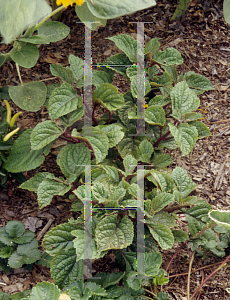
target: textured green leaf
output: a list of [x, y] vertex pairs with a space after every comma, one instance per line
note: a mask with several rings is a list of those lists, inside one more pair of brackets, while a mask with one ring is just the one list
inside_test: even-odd
[[85, 285], [85, 290], [88, 289], [92, 292], [92, 295], [107, 296], [107, 293], [105, 289], [93, 282], [86, 282]]
[[160, 223], [165, 225], [169, 227], [173, 227], [177, 226], [176, 221], [175, 223], [175, 218], [170, 214], [169, 213], [164, 211], [159, 211], [161, 212], [156, 213], [149, 219], [148, 220], [149, 224], [151, 222], [156, 223]]
[[174, 241], [177, 242], [183, 242], [187, 240], [188, 240], [189, 237], [188, 236], [184, 231], [180, 230], [172, 230], [173, 235], [174, 237]]
[[153, 125], [157, 125], [164, 126], [166, 121], [165, 114], [165, 113], [162, 107], [157, 105], [153, 106], [151, 106], [146, 109], [145, 112], [145, 121], [150, 124]]
[[161, 188], [162, 192], [172, 193], [173, 189], [175, 186], [175, 185], [172, 179], [167, 175], [159, 172], [155, 170], [152, 170], [150, 171], [151, 175], [146, 178], [151, 181], [155, 184]]
[[[88, 136], [87, 135], [87, 134], [82, 136], [77, 133], [77, 132], [73, 130], [72, 132], [72, 136], [77, 138], [83, 141], [84, 142], [88, 142], [91, 146], [94, 152], [96, 159], [96, 163], [99, 163], [107, 156], [109, 147], [109, 140], [107, 136], [100, 128], [94, 127], [92, 129], [92, 135]], [[84, 130], [83, 133], [84, 135]]]
[[[147, 224], [150, 231], [150, 232], [154, 238], [159, 244], [162, 249], [165, 250], [170, 249], [173, 247], [174, 241], [174, 237], [170, 229], [166, 226], [162, 224], [154, 223], [156, 224]], [[147, 220], [146, 221], [147, 223]]]
[[112, 249], [121, 249], [125, 248], [131, 244], [133, 240], [134, 234], [133, 224], [131, 220], [126, 216], [120, 220], [118, 220], [117, 215], [118, 214], [113, 214], [115, 215], [106, 216], [99, 222], [96, 228], [95, 234], [95, 238], [97, 243], [97, 245], [99, 252]]
[[164, 51], [157, 51], [154, 56], [154, 60], [161, 64], [166, 66], [173, 65], [179, 65], [183, 63], [183, 59], [180, 52], [174, 48], [168, 48]]
[[58, 164], [66, 178], [74, 177], [73, 178], [74, 180], [83, 172], [85, 171], [85, 166], [90, 164], [90, 158], [91, 160], [90, 151], [84, 144], [68, 144], [62, 148], [59, 153], [59, 157]]
[[208, 215], [212, 220], [220, 226], [225, 228], [229, 229], [230, 225], [230, 213], [229, 209], [228, 211], [217, 210], [213, 210], [209, 212]]
[[93, 70], [92, 73], [92, 84], [95, 85], [99, 85], [103, 83], [107, 83], [111, 84], [113, 81], [113, 73], [115, 72], [111, 71], [111, 73], [105, 71], [99, 70], [101, 71], [97, 70]]
[[41, 257], [41, 253], [39, 249], [38, 251], [38, 244], [37, 240], [33, 240], [32, 242], [21, 245], [18, 246], [16, 251], [11, 255], [8, 262], [10, 267], [15, 268], [19, 268], [23, 266], [25, 264], [31, 264], [40, 259]]
[[207, 216], [209, 211], [212, 209], [211, 205], [207, 203], [202, 203], [204, 204], [196, 205], [186, 210], [185, 213], [188, 214], [193, 217], [197, 219], [202, 219], [202, 217]]
[[180, 167], [176, 167], [173, 171], [171, 176], [173, 180], [174, 181], [178, 191], [181, 193], [182, 198], [184, 198], [188, 196], [196, 186], [196, 185], [192, 180], [187, 173], [188, 172]]
[[43, 23], [38, 29], [38, 34], [47, 36], [51, 43], [52, 42], [56, 42], [63, 39], [68, 36], [69, 32], [70, 32], [70, 28], [66, 25], [60, 22], [54, 21], [50, 21]]
[[[127, 272], [126, 275], [126, 281], [128, 285], [131, 289], [135, 291], [140, 289], [141, 287], [142, 282], [141, 278], [136, 276], [136, 271], [130, 270], [132, 271]], [[136, 266], [136, 261], [135, 264]]]
[[118, 151], [122, 158], [124, 159], [126, 155], [133, 155], [135, 159], [138, 159], [138, 152], [139, 146], [141, 142], [141, 137], [137, 137], [133, 139], [128, 137], [127, 138], [123, 138], [122, 140], [117, 146]]
[[127, 175], [131, 175], [136, 167], [137, 166], [137, 162], [139, 162], [131, 155], [126, 155], [123, 161], [124, 166], [126, 174]]
[[[87, 241], [91, 244], [86, 244], [85, 246], [86, 240], [85, 234], [84, 230], [74, 230], [70, 233], [75, 236], [77, 237], [73, 240], [74, 248], [76, 249], [77, 259], [76, 261], [78, 261], [82, 259], [98, 259], [104, 256], [108, 251], [105, 251], [101, 253], [101, 255], [97, 252], [97, 248], [96, 243], [94, 238], [93, 237], [91, 242], [91, 240]], [[87, 256], [85, 249], [89, 248], [87, 247], [91, 247], [91, 251], [92, 251], [90, 256]]]
[[203, 118], [203, 115], [201, 113], [197, 113], [193, 112], [191, 113], [187, 113], [184, 115], [184, 119], [187, 120], [193, 121]]
[[151, 156], [154, 150], [152, 144], [147, 140], [143, 140], [140, 145], [139, 147], [138, 154], [139, 160], [141, 160], [140, 157], [141, 159], [142, 155], [148, 155], [146, 156], [150, 159]]
[[57, 118], [67, 114], [75, 110], [79, 104], [82, 100], [82, 98], [78, 96], [78, 95], [74, 88], [68, 83], [63, 83], [60, 87], [54, 90], [51, 95], [49, 102], [49, 113], [51, 120], [57, 119]]
[[38, 202], [40, 210], [41, 209], [50, 204], [54, 195], [63, 195], [69, 191], [71, 187], [70, 185], [67, 185], [61, 182], [56, 181], [51, 179], [45, 179], [39, 186], [37, 190]]
[[128, 57], [131, 62], [136, 62], [137, 60], [137, 40], [130, 36], [125, 34], [119, 34], [119, 35], [107, 38], [110, 40], [114, 42], [118, 48], [124, 52]]
[[15, 104], [19, 106], [20, 108], [25, 110], [34, 112], [39, 110], [44, 103], [45, 103], [47, 91], [46, 85], [42, 82], [37, 81], [33, 81], [22, 85], [20, 86], [10, 86], [9, 88], [9, 92], [10, 96]]
[[62, 250], [55, 256], [51, 262], [51, 267], [50, 272], [52, 277], [55, 281], [55, 285], [56, 284], [61, 288], [68, 285], [69, 284], [73, 283], [76, 279], [77, 278], [83, 278], [84, 266], [84, 261], [82, 260], [76, 262], [76, 258], [75, 248], [70, 248], [72, 249], [68, 249]]
[[123, 53], [119, 53], [117, 54], [112, 56], [106, 59], [103, 64], [104, 65], [108, 68], [115, 71], [120, 74], [125, 76], [126, 78], [126, 70], [129, 66], [133, 65], [132, 64], [128, 57]]
[[10, 1], [1, 1], [0, 22], [0, 30], [1, 34], [4, 39], [3, 43], [9, 44], [14, 40], [28, 28], [36, 24], [42, 19], [49, 14], [52, 10], [49, 4], [44, 0], [34, 0], [36, 1], [25, 0], [23, 1], [14, 0]]
[[75, 110], [71, 112], [64, 116], [60, 117], [62, 123], [65, 127], [69, 127], [71, 126], [77, 121], [84, 115], [84, 107], [82, 106], [80, 107], [79, 107]]
[[132, 76], [131, 79], [131, 92], [134, 99], [142, 99], [145, 97], [143, 96], [147, 94], [150, 92], [151, 88], [149, 80], [148, 76], [147, 78], [146, 76], [145, 81], [143, 77], [145, 75], [143, 74], [139, 74], [136, 76]]
[[22, 236], [14, 238], [14, 242], [18, 244], [22, 244], [29, 243], [33, 240], [35, 236], [34, 232], [32, 232], [28, 230], [22, 235]]
[[195, 126], [189, 125], [187, 123], [179, 124], [178, 128], [171, 123], [169, 123], [170, 132], [171, 132], [180, 148], [182, 152], [182, 156], [184, 156], [191, 152], [198, 138], [198, 134], [197, 130]]
[[177, 72], [175, 68], [176, 67], [172, 65], [170, 66], [162, 66], [163, 69], [170, 75], [174, 82], [177, 82]]
[[5, 230], [9, 235], [9, 236], [13, 238], [17, 238], [23, 235], [25, 231], [25, 226], [23, 222], [19, 221], [10, 221], [6, 224], [5, 229]]
[[116, 181], [114, 182], [119, 183], [119, 175], [118, 170], [117, 168], [112, 166], [108, 166], [102, 165], [101, 168], [102, 166], [103, 170], [105, 170], [106, 173], [112, 181]]
[[10, 172], [16, 173], [18, 172], [22, 172], [34, 169], [41, 165], [43, 162], [45, 158], [42, 154], [43, 153], [45, 148], [43, 148], [39, 150], [33, 150], [31, 149], [30, 138], [32, 130], [33, 129], [27, 129], [27, 130], [23, 132], [15, 142], [11, 149], [10, 154], [7, 159], [6, 163], [4, 164], [4, 168]]
[[154, 38], [150, 40], [145, 46], [145, 54], [150, 53], [151, 53], [151, 55], [155, 54], [155, 52], [159, 49], [160, 45], [159, 39], [161, 38]]
[[110, 195], [109, 191], [105, 188], [103, 184], [98, 182], [95, 182], [95, 183], [92, 189], [92, 192], [94, 196], [99, 202], [100, 203], [106, 202]]
[[175, 110], [179, 110], [182, 114], [183, 116], [185, 113], [189, 113], [195, 110], [199, 107], [200, 103], [200, 102], [195, 93], [189, 88], [188, 84], [184, 81], [181, 82], [177, 83], [173, 88], [171, 92], [172, 107], [173, 113], [174, 115], [175, 111]]
[[116, 87], [111, 84], [107, 83], [104, 83], [99, 86], [96, 89], [93, 94], [93, 101], [94, 103], [98, 103], [102, 105], [106, 108], [111, 111], [114, 111], [120, 108], [124, 105], [124, 99], [123, 95], [119, 92], [118, 91]]
[[60, 294], [61, 294], [61, 290], [54, 284], [49, 282], [41, 282], [43, 283], [39, 283], [34, 287], [33, 287], [32, 291], [29, 297], [29, 300], [51, 300], [49, 299], [57, 300]]
[[101, 287], [106, 288], [112, 285], [111, 290], [112, 291], [113, 286], [117, 284], [124, 276], [125, 274], [122, 272], [116, 273], [116, 272], [114, 273], [110, 273], [112, 274], [106, 273], [97, 273], [96, 278], [90, 278], [89, 280], [90, 282], [94, 282], [100, 285]]
[[167, 193], [160, 193], [160, 194], [156, 196], [156, 197], [152, 199], [151, 204], [150, 214], [152, 214], [152, 215], [157, 212], [158, 212], [170, 203], [174, 201], [174, 195]]
[[213, 90], [215, 89], [211, 83], [209, 79], [204, 76], [200, 74], [196, 74], [196, 73], [191, 71], [185, 74], [185, 79], [189, 87], [196, 89], [199, 89], [204, 91]]
[[190, 123], [188, 124], [193, 126], [197, 129], [198, 133], [198, 139], [202, 139], [203, 138], [211, 135], [210, 131], [207, 126], [203, 123], [199, 121], [191, 121], [193, 122], [188, 122]]
[[56, 255], [60, 250], [68, 250], [72, 248], [73, 248], [73, 242], [74, 237], [71, 233], [71, 231], [76, 230], [80, 228], [79, 225], [74, 224], [70, 223], [63, 223], [51, 229], [45, 236], [43, 240], [43, 244], [46, 248], [46, 252], [52, 256]]
[[47, 172], [42, 172], [44, 173], [39, 173], [37, 174], [33, 177], [21, 184], [19, 187], [23, 189], [26, 189], [30, 191], [37, 192], [38, 187], [41, 182], [45, 179], [48, 174], [51, 174]]
[[169, 89], [172, 85], [172, 79], [169, 74], [169, 73], [165, 71], [162, 76], [158, 77], [153, 77], [153, 82], [151, 82], [151, 86], [156, 87], [158, 85], [164, 87], [169, 87]]
[[19, 48], [14, 49], [14, 47], [11, 53], [10, 52], [10, 57], [19, 65], [25, 68], [30, 68], [34, 67], [37, 61], [39, 56], [39, 52], [37, 46], [33, 44], [28, 44], [22, 45], [25, 43], [19, 42], [18, 47]]
[[188, 225], [190, 234], [193, 236], [205, 228], [205, 224], [203, 222], [199, 221], [193, 217], [189, 215], [186, 214], [186, 217], [188, 221]]
[[110, 148], [114, 147], [121, 141], [124, 136], [123, 127], [118, 124], [112, 124], [108, 125], [102, 125], [98, 127], [107, 135], [109, 142], [109, 146]]
[[162, 258], [160, 253], [154, 252], [153, 253], [147, 252], [149, 253], [145, 253], [145, 270], [144, 275], [147, 276], [151, 277], [156, 276], [159, 272], [160, 267], [162, 263]]
[[84, 61], [82, 59], [71, 54], [69, 57], [70, 69], [72, 70], [76, 83], [78, 83], [84, 76]]
[[73, 84], [74, 79], [72, 70], [64, 67], [62, 65], [58, 64], [52, 64], [54, 65], [50, 65], [50, 70], [52, 75], [55, 76], [59, 77], [65, 82], [70, 83], [68, 84]]
[[152, 162], [153, 166], [157, 168], [161, 169], [165, 167], [166, 167], [172, 163], [173, 159], [173, 157], [168, 154], [161, 154], [157, 156]]
[[41, 149], [56, 139], [62, 134], [62, 130], [55, 122], [51, 121], [47, 120], [49, 121], [45, 121], [36, 125], [32, 132], [30, 140], [31, 142], [31, 149], [33, 150], [37, 150]]

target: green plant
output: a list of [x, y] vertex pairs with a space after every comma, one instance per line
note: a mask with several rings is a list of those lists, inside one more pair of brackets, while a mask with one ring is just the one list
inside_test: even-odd
[[34, 238], [35, 234], [29, 230], [25, 230], [25, 227], [22, 221], [9, 221], [5, 227], [0, 227], [0, 268], [5, 271], [9, 271], [13, 268], [19, 268], [25, 265], [29, 265], [33, 263], [41, 258], [41, 254], [38, 248], [38, 241]]
[[[70, 191], [76, 196], [71, 209], [81, 213], [77, 220], [71, 220], [67, 223], [59, 225], [47, 233], [43, 241], [47, 253], [53, 257], [51, 261], [51, 274], [59, 288], [63, 288], [73, 283], [75, 277], [83, 277], [84, 267], [85, 251], [87, 244], [84, 227], [85, 199], [88, 187], [92, 185], [92, 259], [102, 258], [109, 250], [116, 250], [116, 259], [120, 262], [123, 272], [117, 275], [116, 283], [123, 280], [123, 288], [131, 289], [130, 293], [143, 293], [141, 286], [155, 284], [155, 298], [167, 296], [157, 292], [157, 285], [168, 283], [164, 271], [160, 269], [161, 261], [158, 246], [164, 250], [172, 248], [175, 242], [189, 242], [189, 247], [203, 255], [211, 251], [220, 256], [224, 255], [223, 248], [227, 247], [229, 236], [227, 232], [218, 232], [217, 226], [212, 228], [213, 224], [208, 216], [211, 206], [194, 196], [189, 196], [196, 186], [186, 172], [178, 167], [171, 171], [167, 167], [172, 163], [172, 156], [163, 152], [163, 148], [173, 149], [180, 147], [183, 155], [189, 154], [197, 140], [210, 135], [208, 128], [200, 121], [203, 115], [194, 111], [199, 107], [198, 95], [213, 88], [209, 80], [202, 76], [193, 72], [178, 74], [174, 65], [181, 64], [183, 60], [179, 52], [173, 48], [169, 48], [164, 51], [159, 51], [160, 44], [158, 38], [152, 39], [146, 46], [146, 66], [148, 74], [145, 81], [145, 107], [143, 101], [137, 101], [137, 107], [144, 110], [145, 130], [146, 135], [136, 135], [136, 97], [141, 94], [141, 83], [142, 75], [138, 75], [137, 62], [137, 41], [124, 34], [110, 38], [123, 52], [110, 57], [102, 65], [107, 67], [100, 71], [93, 70], [92, 82], [95, 87], [92, 97], [93, 101], [92, 118], [94, 126], [86, 126], [79, 120], [84, 114], [84, 108], [89, 111], [83, 92], [84, 81], [83, 60], [70, 54], [69, 59], [70, 67], [65, 68], [59, 65], [51, 65], [51, 73], [63, 79], [63, 85], [52, 87], [48, 103], [48, 109], [51, 120], [40, 123], [33, 129], [26, 130], [16, 141], [6, 162], [6, 170], [17, 172], [37, 168], [45, 160], [41, 153], [48, 154], [53, 143], [59, 138], [67, 142], [58, 153], [57, 162], [65, 177], [56, 177], [48, 172], [39, 173], [24, 183], [20, 187], [37, 193], [40, 208], [49, 205], [54, 195], [63, 195]], [[145, 270], [136, 267], [136, 242], [138, 237], [134, 229], [138, 222], [144, 226], [145, 238]], [[114, 72], [122, 74], [130, 85], [130, 90], [123, 96], [112, 84]], [[190, 235], [186, 234], [180, 225], [180, 217], [183, 213], [187, 218]], [[106, 112], [99, 120], [94, 116], [95, 108], [100, 105], [105, 108]], [[99, 299], [89, 291], [86, 299]], [[78, 289], [79, 297], [83, 297], [84, 288]], [[86, 168], [91, 165], [90, 182]], [[94, 282], [105, 288], [103, 280]], [[145, 280], [136, 277], [137, 271], [140, 276], [145, 276]], [[59, 118], [62, 125], [57, 125], [55, 120]], [[139, 188], [142, 181], [145, 190]], [[110, 223], [110, 230], [105, 226]], [[143, 213], [143, 219], [138, 216]]]
[[[28, 68], [32, 68], [36, 63], [39, 57], [39, 52], [37, 44], [47, 44], [61, 40], [68, 36], [70, 30], [67, 26], [60, 22], [47, 20], [61, 11], [72, 1], [59, 1], [59, 4], [63, 2], [66, 6], [60, 6], [53, 11], [46, 0], [22, 0], [19, 2], [15, 0], [10, 1], [0, 0], [1, 11], [0, 12], [0, 32], [3, 38], [3, 43], [8, 44], [13, 43], [13, 48], [7, 53], [0, 53], [0, 68], [6, 61], [14, 60], [21, 85], [17, 86], [9, 86], [9, 92], [10, 96], [14, 103], [22, 109], [33, 112], [38, 110], [44, 105], [48, 91], [45, 84], [40, 81], [35, 81], [24, 84], [21, 77], [19, 67]], [[152, 0], [138, 1], [138, 3], [134, 3], [130, 0], [125, 0], [123, 5], [119, 5], [120, 0], [108, 0], [114, 5], [104, 5], [104, 1], [98, 0], [95, 1], [87, 0], [85, 2], [80, 0], [79, 5], [84, 2], [81, 6], [76, 5], [75, 9], [77, 14], [81, 21], [91, 28], [89, 21], [92, 22], [92, 28], [93, 30], [102, 25], [106, 25], [106, 20], [147, 8], [157, 4]], [[117, 3], [117, 8], [115, 11], [113, 8]], [[35, 31], [38, 34], [34, 35]]]
[[[4, 167], [4, 163], [5, 163], [9, 154], [9, 152], [13, 144], [16, 139], [22, 132], [22, 130], [19, 131], [19, 127], [17, 127], [17, 125], [16, 121], [21, 112], [20, 112], [16, 114], [11, 118], [11, 109], [10, 105], [7, 100], [4, 100], [4, 101], [6, 105], [7, 109], [0, 107], [1, 116], [0, 127], [0, 170], [1, 186], [3, 186], [7, 179], [8, 174], [9, 175]], [[21, 183], [25, 181], [26, 180], [22, 173], [10, 173], [10, 176], [15, 179]], [[5, 95], [3, 96], [9, 97], [9, 96], [6, 91]], [[3, 88], [3, 90], [7, 90], [5, 89]]]

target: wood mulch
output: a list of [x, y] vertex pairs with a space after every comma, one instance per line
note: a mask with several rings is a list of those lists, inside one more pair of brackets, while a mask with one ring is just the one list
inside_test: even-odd
[[[207, 92], [200, 96], [201, 104], [199, 108], [204, 117], [203, 121], [209, 128], [213, 135], [198, 141], [191, 153], [185, 157], [181, 157], [181, 152], [177, 150], [172, 152], [174, 159], [171, 168], [179, 166], [187, 170], [189, 174], [197, 185], [194, 194], [200, 199], [204, 199], [216, 209], [229, 209], [230, 201], [230, 186], [229, 181], [230, 159], [230, 94], [229, 61], [230, 43], [229, 25], [224, 21], [222, 9], [224, 1], [192, 0], [188, 11], [182, 21], [170, 22], [170, 18], [175, 10], [177, 1], [159, 0], [157, 6], [133, 14], [108, 21], [106, 27], [101, 27], [96, 31], [92, 32], [92, 52], [93, 64], [104, 61], [109, 56], [117, 53], [118, 49], [113, 42], [105, 39], [120, 33], [129, 34], [136, 38], [136, 24], [128, 22], [150, 22], [145, 24], [145, 39], [157, 37], [161, 38], [161, 51], [171, 46], [181, 52], [184, 62], [178, 69], [183, 72], [194, 71], [209, 78], [216, 90]], [[39, 211], [35, 194], [18, 188], [18, 183], [10, 178], [0, 193], [0, 226], [4, 226], [9, 220], [20, 220], [24, 222], [27, 228], [35, 232], [40, 241], [46, 232], [57, 225], [68, 221], [71, 216], [75, 217], [76, 213], [70, 212], [71, 202], [67, 197], [55, 197], [50, 206]], [[59, 83], [58, 79], [52, 76], [49, 68], [50, 64], [57, 64], [68, 65], [68, 57], [71, 53], [84, 59], [84, 27], [79, 21], [74, 12], [74, 8], [70, 7], [61, 14], [61, 21], [70, 27], [71, 31], [68, 37], [62, 41], [48, 45], [39, 46], [40, 57], [36, 66], [30, 69], [21, 69], [21, 75], [24, 83], [36, 80], [41, 80], [48, 84]], [[34, 264], [33, 271], [28, 271], [23, 268], [15, 270], [10, 274], [0, 273], [0, 290], [10, 293], [21, 291], [32, 288], [37, 283], [43, 281], [53, 282], [47, 268]], [[169, 284], [162, 288], [169, 293], [171, 299], [186, 300], [187, 275], [189, 262], [186, 249], [182, 249], [172, 262], [168, 271], [170, 278]], [[204, 286], [200, 294], [200, 300], [230, 299], [229, 295], [225, 289], [230, 286], [229, 264], [218, 271]], [[223, 259], [210, 254], [206, 260], [196, 257], [193, 263], [191, 279], [191, 295], [201, 281], [205, 278], [214, 270]], [[33, 113], [24, 111], [19, 122], [21, 128], [32, 128], [38, 123], [48, 118], [47, 110], [43, 107], [40, 111]], [[0, 85], [20, 85], [14, 63], [9, 61], [1, 67]], [[93, 271], [117, 272], [118, 268], [113, 258], [112, 250], [106, 257], [93, 265]], [[57, 175], [61, 174], [56, 162], [57, 149], [54, 147], [39, 170], [46, 171], [52, 171]], [[163, 267], [166, 267], [170, 259], [177, 249], [177, 244], [172, 250], [162, 251], [163, 257]], [[118, 76], [114, 82], [122, 93], [126, 92], [129, 87], [124, 79]], [[0, 43], [0, 52], [6, 52], [12, 47]], [[25, 172], [26, 179], [32, 177], [37, 171]], [[11, 102], [15, 112], [20, 110]]]

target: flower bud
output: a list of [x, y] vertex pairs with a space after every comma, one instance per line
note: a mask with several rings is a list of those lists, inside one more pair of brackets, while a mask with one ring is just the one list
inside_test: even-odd
[[6, 135], [3, 139], [4, 143], [5, 142], [11, 138], [14, 134], [18, 132], [20, 128], [19, 127], [17, 128]]

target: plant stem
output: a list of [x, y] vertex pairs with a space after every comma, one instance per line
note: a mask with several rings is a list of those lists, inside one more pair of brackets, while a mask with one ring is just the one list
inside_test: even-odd
[[[156, 298], [157, 298], [157, 295], [150, 291], [142, 287], [144, 290], [152, 295]], [[150, 298], [148, 297], [148, 299], [152, 299]], [[146, 295], [145, 297], [147, 297]]]
[[23, 84], [20, 73], [19, 66], [16, 62], [16, 67], [19, 79], [22, 86], [23, 86]]
[[220, 265], [220, 266], [209, 275], [197, 288], [192, 295], [190, 299], [191, 300], [193, 299], [196, 294], [203, 286], [215, 273], [219, 271], [222, 266], [230, 259], [230, 254]]
[[59, 12], [63, 9], [65, 8], [63, 4], [62, 6], [59, 7], [50, 13], [50, 14], [37, 24], [34, 30], [35, 31], [44, 23], [50, 18], [54, 15]]
[[195, 252], [193, 252], [190, 260], [188, 274], [187, 289], [187, 299], [190, 300], [190, 282], [191, 272], [192, 266], [194, 259]]
[[162, 141], [170, 134], [170, 131], [168, 131], [168, 132], [159, 138], [153, 145], [153, 147], [155, 147]]

